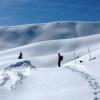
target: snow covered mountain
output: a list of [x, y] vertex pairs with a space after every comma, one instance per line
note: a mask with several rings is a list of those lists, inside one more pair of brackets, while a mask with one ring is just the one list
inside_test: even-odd
[[[1, 30], [3, 29], [2, 33], [5, 31], [4, 35], [1, 34], [2, 39], [9, 44], [13, 45], [10, 47], [13, 49], [8, 49], [10, 46], [8, 46], [6, 50], [0, 52], [0, 97], [3, 100], [57, 100], [100, 100], [100, 66], [99, 68], [100, 62], [100, 33], [99, 35], [100, 29], [100, 23], [96, 22], [90, 23], [92, 22], [83, 23], [85, 22], [55, 22], [53, 23], [49, 23], [34, 25], [25, 25], [17, 26], [5, 27], [1, 28]], [[60, 69], [57, 64], [58, 58], [58, 53], [59, 51], [64, 58], [61, 64], [61, 65]], [[21, 51], [23, 54], [23, 59], [17, 59]], [[12, 40], [6, 40], [6, 38], [10, 38], [12, 36]], [[31, 27], [32, 31], [28, 34], [30, 29]], [[16, 48], [12, 48], [14, 43]], [[18, 44], [14, 41], [18, 41], [21, 40], [21, 42], [17, 42]], [[17, 34], [19, 34], [17, 39], [16, 33]], [[21, 46], [24, 42], [24, 46]], [[2, 48], [4, 49], [7, 46], [5, 45], [6, 46]], [[6, 32], [9, 30], [8, 34]], [[43, 41], [43, 40], [47, 40], [48, 41]], [[15, 33], [12, 31], [16, 31]], [[26, 36], [29, 35], [29, 37]], [[20, 47], [16, 47], [19, 46], [20, 45]]]
[[58, 21], [60, 22], [55, 22], [39, 24], [20, 25], [18, 26], [8, 26], [0, 27], [0, 50], [5, 50], [9, 48], [12, 48], [28, 44], [35, 42], [38, 42], [50, 40], [55, 40], [60, 39], [73, 38], [81, 36], [85, 36], [89, 35], [98, 34], [100, 33], [100, 23], [98, 22], [80, 22], [76, 21], [76, 22]]

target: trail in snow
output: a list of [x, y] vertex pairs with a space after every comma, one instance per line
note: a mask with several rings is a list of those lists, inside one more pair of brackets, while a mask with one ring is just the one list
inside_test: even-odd
[[67, 68], [71, 70], [72, 70], [72, 71], [77, 73], [85, 79], [88, 83], [88, 84], [91, 88], [93, 93], [93, 98], [94, 96], [93, 100], [100, 100], [100, 86], [96, 79], [91, 75], [88, 73], [84, 71], [82, 71], [78, 69], [75, 68], [77, 65], [73, 68], [74, 67], [69, 66], [65, 67]]

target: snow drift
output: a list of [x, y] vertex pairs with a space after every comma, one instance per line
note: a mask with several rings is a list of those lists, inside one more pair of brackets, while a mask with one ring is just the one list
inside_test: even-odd
[[0, 89], [1, 91], [6, 88], [7, 89], [11, 90], [11, 91], [15, 89], [21, 84], [22, 84], [23, 79], [30, 75], [31, 73], [31, 68], [35, 68], [36, 67], [32, 66], [30, 61], [26, 60], [27, 61], [18, 62], [15, 64], [9, 65], [11, 66], [4, 68], [6, 69], [0, 70]]

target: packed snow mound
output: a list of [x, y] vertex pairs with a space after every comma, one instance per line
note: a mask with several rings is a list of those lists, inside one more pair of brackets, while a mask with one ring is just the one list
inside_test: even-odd
[[76, 21], [76, 22], [59, 21], [57, 22], [46, 23], [40, 24], [32, 24], [26, 25], [10, 26], [0, 27], [0, 50], [8, 49], [9, 48], [13, 48], [19, 46], [25, 45], [31, 43], [43, 41], [50, 40], [65, 39], [78, 37], [83, 36], [91, 35], [96, 34], [100, 34], [100, 23], [98, 22], [80, 22]]
[[2, 70], [0, 70], [0, 89], [5, 89], [5, 88], [10, 90], [14, 90], [15, 89], [22, 84], [23, 79], [30, 75], [31, 73], [31, 69], [36, 67], [32, 66], [30, 61], [26, 60], [27, 61], [18, 62], [15, 64], [13, 64], [6, 68]]
[[28, 67], [30, 66], [31, 68], [35, 68], [35, 66], [32, 66], [31, 62], [27, 60], [19, 62], [18, 62], [15, 64], [13, 64], [6, 68], [7, 69], [17, 68]]

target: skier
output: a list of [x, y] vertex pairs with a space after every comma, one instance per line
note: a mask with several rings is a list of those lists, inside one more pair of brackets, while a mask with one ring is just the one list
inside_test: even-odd
[[20, 54], [18, 58], [19, 59], [23, 59], [23, 55], [21, 51]]
[[61, 61], [63, 60], [63, 56], [62, 55], [61, 56], [59, 52], [58, 55], [58, 67], [61, 67]]

